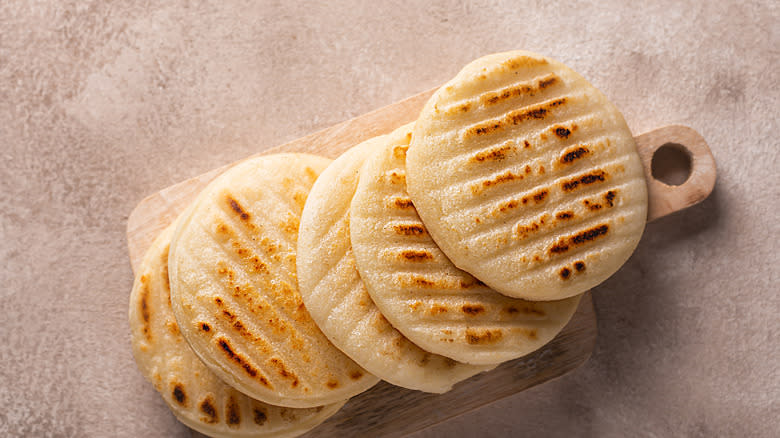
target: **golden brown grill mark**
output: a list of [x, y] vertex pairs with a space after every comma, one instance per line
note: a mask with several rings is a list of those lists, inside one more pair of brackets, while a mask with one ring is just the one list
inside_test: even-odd
[[167, 296], [167, 300], [170, 304], [170, 281], [168, 269], [168, 262], [169, 250], [170, 246], [168, 243], [165, 247], [161, 255], [161, 262], [162, 270], [161, 274], [164, 281], [164, 285]]
[[296, 241], [299, 227], [299, 218], [293, 214], [289, 214], [286, 220], [280, 223], [281, 229], [289, 235], [289, 236], [293, 237], [292, 241]]
[[466, 289], [485, 285], [481, 282], [475, 279], [462, 279], [457, 277], [447, 276], [443, 276], [439, 278], [434, 278], [413, 274], [400, 273], [395, 277], [400, 287], [411, 288], [433, 288], [443, 290], [449, 290]]
[[215, 228], [216, 234], [229, 235], [227, 236], [235, 235], [229, 227], [225, 224], [221, 222], [217, 222]]
[[535, 329], [529, 329], [519, 328], [520, 332], [524, 334], [530, 339], [534, 340], [537, 339], [538, 335], [538, 331]]
[[304, 169], [304, 173], [305, 172], [308, 179], [308, 184], [309, 186], [313, 184], [316, 180], [318, 176], [318, 173], [312, 168], [308, 166], [307, 165]]
[[534, 58], [527, 56], [523, 55], [518, 57], [507, 60], [502, 65], [512, 70], [516, 70], [522, 67], [528, 68], [529, 67], [536, 67], [541, 66], [549, 64], [546, 59], [542, 59]]
[[151, 317], [151, 309], [148, 303], [150, 294], [149, 283], [149, 279], [147, 275], [141, 275], [140, 280], [141, 285], [139, 293], [140, 297], [140, 304], [139, 302], [140, 311], [143, 322], [142, 331], [147, 341], [151, 341], [152, 339], [150, 319]]
[[187, 397], [186, 393], [182, 384], [176, 383], [173, 388], [172, 393], [172, 397], [176, 402], [182, 406], [187, 406]]
[[398, 234], [407, 236], [414, 235], [418, 236], [426, 234], [426, 230], [422, 224], [418, 224], [400, 224], [393, 227], [394, 231]]
[[290, 423], [294, 422], [297, 418], [296, 411], [295, 409], [283, 408], [281, 408], [279, 412], [281, 417], [286, 421]]
[[[230, 247], [235, 253], [250, 270], [267, 275], [271, 273], [268, 267], [251, 249], [244, 246], [234, 231], [230, 227], [223, 223], [217, 224], [217, 233], [227, 235]], [[222, 265], [218, 273], [225, 275], [226, 273], [231, 281], [234, 279], [234, 273]], [[266, 251], [271, 254], [267, 247], [267, 239], [263, 239], [261, 244]]]
[[501, 340], [503, 334], [500, 329], [493, 330], [489, 329], [479, 330], [470, 328], [466, 330], [465, 337], [467, 343], [471, 345], [486, 345], [495, 343]]
[[547, 196], [549, 192], [545, 189], [541, 189], [532, 195], [532, 197], [535, 202], [535, 203], [539, 203], [543, 201]]
[[616, 190], [610, 190], [603, 195], [604, 204], [594, 201], [586, 199], [582, 201], [583, 205], [588, 209], [592, 211], [596, 211], [599, 210], [605, 206], [610, 208], [614, 206], [614, 202], [616, 195]]
[[199, 405], [200, 412], [206, 415], [201, 417], [201, 421], [211, 424], [217, 423], [219, 420], [217, 411], [214, 399], [210, 396], [205, 397]]
[[401, 260], [417, 262], [422, 261], [429, 260], [433, 260], [433, 256], [429, 251], [425, 250], [405, 250], [400, 253], [400, 258]]
[[282, 378], [290, 380], [290, 384], [292, 388], [298, 387], [299, 381], [298, 377], [292, 372], [287, 369], [284, 364], [283, 361], [277, 358], [272, 358], [268, 360], [272, 365], [276, 367], [279, 374]]
[[609, 229], [608, 224], [602, 224], [580, 232], [570, 237], [561, 239], [549, 249], [549, 254], [559, 254], [564, 253], [570, 249], [570, 247], [577, 246], [593, 241], [607, 234]]
[[560, 187], [566, 192], [570, 192], [582, 186], [588, 185], [600, 182], [603, 182], [607, 179], [608, 175], [604, 170], [598, 170], [581, 175], [563, 182]]
[[483, 287], [487, 285], [481, 281], [469, 276], [472, 279], [468, 280], [460, 280], [459, 279], [458, 284], [460, 288], [466, 289], [474, 287]]
[[244, 325], [241, 321], [237, 319], [236, 315], [230, 311], [224, 308], [221, 299], [218, 304], [223, 309], [220, 314], [221, 318], [225, 320], [230, 323], [237, 333], [249, 341], [253, 342], [257, 342], [258, 340]]
[[267, 420], [267, 414], [266, 412], [263, 408], [255, 407], [253, 409], [253, 419], [256, 425], [263, 425]]
[[364, 373], [359, 370], [355, 370], [350, 373], [350, 378], [353, 380], [358, 380], [363, 377]]
[[519, 224], [515, 227], [514, 234], [515, 238], [519, 240], [523, 240], [527, 238], [532, 234], [540, 230], [543, 226], [547, 224], [549, 220], [549, 215], [545, 213], [537, 219], [533, 221], [529, 224]]
[[461, 311], [466, 314], [472, 316], [474, 316], [484, 312], [485, 310], [484, 306], [477, 304], [465, 304], [461, 306]]
[[273, 241], [267, 237], [263, 237], [260, 242], [260, 245], [263, 249], [266, 254], [270, 256], [275, 254], [280, 249], [279, 244]]
[[224, 196], [226, 200], [231, 209], [242, 219], [240, 220], [246, 221], [250, 219], [250, 215], [231, 195], [228, 194]]
[[264, 274], [268, 274], [271, 272], [270, 271], [266, 264], [261, 261], [258, 256], [254, 256], [249, 259], [252, 265], [254, 272], [262, 273]]
[[505, 129], [510, 126], [515, 126], [523, 122], [530, 120], [540, 120], [549, 116], [555, 108], [560, 107], [567, 104], [568, 98], [564, 97], [536, 105], [507, 113], [506, 115], [499, 119], [489, 120], [471, 127], [463, 135], [464, 139], [470, 137], [490, 134]]
[[424, 277], [416, 275], [412, 275], [408, 280], [410, 285], [423, 288], [432, 288], [441, 287], [442, 283], [438, 281], [434, 280], [430, 280]]
[[448, 312], [448, 311], [447, 307], [440, 305], [433, 304], [428, 312], [432, 315], [435, 315]]
[[229, 396], [226, 407], [226, 421], [229, 426], [235, 426], [239, 425], [241, 421], [240, 408], [237, 402], [233, 396]]
[[[234, 271], [220, 263], [218, 271], [224, 278], [223, 280], [232, 296], [246, 304], [245, 308], [247, 308], [253, 315], [259, 315], [264, 309], [264, 303], [256, 303], [255, 300], [263, 300], [257, 296], [257, 294], [252, 286], [248, 284], [243, 285], [239, 284], [235, 281], [235, 275]], [[222, 300], [219, 298], [218, 306], [222, 307]]]
[[568, 138], [572, 131], [565, 127], [559, 126], [560, 127], [555, 127], [551, 128], [551, 131], [557, 136], [562, 139], [564, 139]]
[[499, 161], [503, 160], [511, 153], [516, 151], [516, 147], [512, 143], [507, 143], [501, 146], [477, 153], [477, 154], [470, 158], [470, 161], [475, 162], [495, 161]]
[[227, 339], [221, 337], [216, 340], [218, 345], [228, 357], [230, 359], [240, 366], [248, 375], [258, 380], [263, 385], [271, 389], [273, 389], [269, 381], [263, 376], [241, 355], [235, 352]]
[[335, 389], [339, 387], [340, 386], [339, 382], [335, 379], [330, 379], [326, 384], [327, 387], [331, 389]]
[[612, 190], [607, 192], [604, 196], [604, 198], [606, 202], [609, 207], [613, 207], [614, 205], [614, 200], [616, 196], [616, 191]]
[[485, 106], [493, 105], [506, 100], [524, 95], [533, 96], [540, 91], [553, 85], [560, 82], [560, 78], [553, 73], [548, 75], [545, 77], [540, 79], [534, 84], [523, 84], [507, 88], [498, 92], [484, 94], [480, 97], [481, 103]]
[[385, 173], [385, 178], [390, 184], [397, 185], [401, 185], [405, 186], [406, 182], [405, 173], [402, 171], [397, 171], [396, 170]]
[[532, 315], [540, 317], [546, 316], [545, 312], [537, 308], [532, 305], [525, 305], [521, 307], [516, 305], [509, 305], [503, 309], [503, 312], [511, 315], [515, 315], [521, 312], [526, 315]]
[[519, 202], [516, 200], [511, 200], [503, 202], [498, 206], [497, 212], [501, 212], [502, 213], [507, 211], [511, 209], [517, 208], [519, 206]]
[[558, 82], [559, 78], [553, 74], [550, 78], [540, 80], [539, 83], [539, 87], [540, 89], [544, 89]]
[[599, 203], [595, 203], [591, 201], [586, 199], [587, 200], [583, 200], [583, 204], [587, 209], [591, 211], [595, 211], [600, 210], [603, 206]]
[[176, 336], [180, 334], [178, 325], [177, 324], [175, 320], [169, 320], [166, 322], [166, 326], [172, 335]]
[[507, 182], [518, 180], [521, 180], [525, 177], [522, 175], [516, 174], [510, 171], [505, 172], [505, 173], [498, 175], [494, 178], [489, 180], [482, 181], [482, 183], [480, 184], [473, 185], [471, 189], [472, 193], [476, 195], [485, 189], [491, 187], [496, 186], [502, 183]]
[[567, 149], [563, 152], [559, 160], [560, 163], [565, 165], [570, 164], [579, 159], [590, 153], [590, 150], [584, 146], [578, 145]]
[[304, 192], [298, 191], [293, 194], [293, 199], [295, 203], [299, 210], [300, 211], [302, 210], [305, 204], [305, 202], [308, 196], [308, 194]]
[[[545, 200], [549, 193], [548, 189], [542, 188], [531, 194], [526, 196], [522, 197], [520, 201], [523, 205], [527, 205], [528, 203], [532, 201], [536, 204], [542, 203]], [[511, 208], [517, 207], [516, 202], [518, 201], [509, 201], [514, 204]], [[502, 212], [506, 210], [500, 210]]]
[[569, 210], [570, 211], [563, 211], [556, 213], [556, 218], [560, 220], [566, 220], [570, 219], [574, 217], [574, 212]]
[[397, 146], [393, 146], [393, 156], [397, 159], [405, 159], [408, 149], [409, 145], [401, 145]]
[[387, 207], [391, 209], [410, 209], [414, 208], [414, 206], [411, 199], [407, 197], [395, 197], [390, 199], [387, 203]]
[[468, 102], [463, 104], [454, 107], [448, 108], [445, 112], [446, 115], [453, 115], [468, 112], [471, 108], [471, 103]]
[[559, 270], [559, 274], [561, 279], [565, 280], [569, 279], [571, 275], [575, 273], [574, 270], [576, 270], [576, 273], [582, 273], [586, 268], [584, 261], [576, 261], [571, 268], [565, 266]]
[[520, 311], [517, 307], [513, 306], [509, 306], [505, 308], [504, 307], [503, 311], [508, 314], [512, 315], [516, 314]]
[[266, 414], [265, 409], [256, 407], [252, 409], [252, 413], [254, 414], [254, 418], [253, 419], [258, 426], [262, 426], [268, 419], [268, 414]]

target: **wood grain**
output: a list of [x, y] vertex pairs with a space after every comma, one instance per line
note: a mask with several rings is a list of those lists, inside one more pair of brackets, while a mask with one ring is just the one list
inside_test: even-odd
[[[310, 437], [343, 436], [371, 436], [398, 437], [423, 429], [562, 375], [580, 366], [590, 355], [596, 342], [597, 327], [592, 298], [588, 291], [571, 321], [553, 341], [531, 355], [503, 364], [494, 370], [474, 377], [455, 386], [453, 390], [443, 395], [428, 394], [404, 389], [382, 382], [370, 390], [350, 400], [339, 413], [305, 436]], [[703, 201], [713, 189], [715, 178], [715, 163], [705, 141], [695, 130], [682, 126], [667, 126], [636, 137], [637, 147], [644, 166], [649, 195], [648, 222]], [[435, 90], [429, 90], [406, 99], [258, 154], [252, 156], [281, 152], [309, 152], [334, 158], [352, 146], [371, 137], [389, 132], [397, 127], [414, 120], [425, 103]], [[129, 216], [127, 230], [129, 256], [134, 270], [140, 265], [143, 255], [159, 232], [172, 222], [175, 218], [211, 180], [236, 163], [232, 163], [161, 190], [142, 200]], [[679, 186], [669, 186], [653, 178], [651, 168], [652, 158], [657, 149], [666, 143], [673, 143], [686, 150], [691, 158], [692, 172], [687, 181]]]

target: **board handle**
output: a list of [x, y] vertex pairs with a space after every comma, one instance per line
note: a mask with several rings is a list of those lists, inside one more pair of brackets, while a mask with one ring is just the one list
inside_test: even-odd
[[[648, 222], [661, 218], [671, 213], [685, 209], [706, 199], [713, 190], [716, 178], [716, 166], [714, 158], [704, 138], [692, 128], [680, 125], [670, 125], [647, 132], [634, 138], [644, 168], [648, 191]], [[675, 185], [665, 177], [670, 167], [677, 171], [678, 174], [688, 172], [687, 178], [679, 185]], [[667, 179], [666, 183], [659, 178]]]

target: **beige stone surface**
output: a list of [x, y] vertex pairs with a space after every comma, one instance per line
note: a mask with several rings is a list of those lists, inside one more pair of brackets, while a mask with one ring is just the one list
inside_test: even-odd
[[145, 195], [178, 181], [443, 83], [472, 59], [488, 53], [516, 48], [536, 51], [561, 60], [582, 73], [618, 105], [635, 134], [672, 122], [693, 126], [708, 140], [720, 168], [714, 194], [701, 205], [650, 224], [635, 254], [617, 274], [594, 290], [601, 334], [592, 359], [574, 373], [417, 434], [417, 438], [453, 436], [775, 436], [780, 428], [780, 332], [777, 240], [780, 235], [779, 151], [780, 15], [777, 2], [582, 1], [578, 2], [309, 2], [170, 1], [159, 7], [143, 1], [45, 1], [7, 0], [0, 3], [0, 329], [0, 436], [188, 436], [189, 431], [178, 423], [136, 369], [130, 349], [126, 307], [132, 283], [124, 233], [128, 213]]

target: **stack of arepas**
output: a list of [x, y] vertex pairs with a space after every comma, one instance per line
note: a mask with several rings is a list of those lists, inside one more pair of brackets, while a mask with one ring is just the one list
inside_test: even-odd
[[135, 280], [130, 303], [132, 344], [139, 367], [183, 424], [211, 436], [298, 436], [333, 415], [351, 397], [370, 388], [381, 379], [401, 387], [435, 393], [445, 392], [458, 382], [539, 349], [557, 335], [573, 316], [582, 294], [614, 273], [635, 249], [645, 225], [647, 192], [642, 168], [631, 133], [617, 108], [586, 80], [560, 62], [532, 53], [517, 51], [487, 56], [471, 63], [432, 96], [416, 122], [354, 146], [334, 161], [309, 154], [270, 154], [241, 162], [210, 183], [189, 207], [150, 247]]

